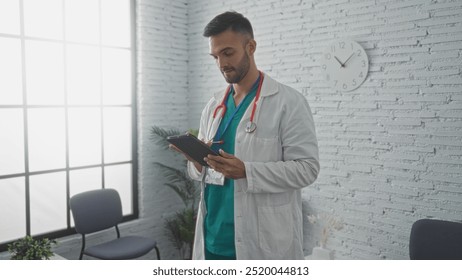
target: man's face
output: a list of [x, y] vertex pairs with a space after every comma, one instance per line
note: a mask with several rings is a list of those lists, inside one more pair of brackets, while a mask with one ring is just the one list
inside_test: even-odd
[[209, 38], [210, 50], [210, 54], [215, 60], [226, 81], [229, 83], [238, 83], [245, 77], [249, 70], [250, 64], [250, 58], [247, 49], [247, 45], [249, 41], [249, 37], [245, 35], [228, 30], [219, 34]]

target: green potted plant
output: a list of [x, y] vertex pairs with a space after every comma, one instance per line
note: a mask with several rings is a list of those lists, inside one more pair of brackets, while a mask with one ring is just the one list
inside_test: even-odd
[[28, 235], [8, 245], [8, 250], [11, 255], [10, 260], [49, 260], [54, 254], [51, 249], [52, 245], [57, 244], [57, 240], [45, 238], [43, 239], [35, 239]]
[[[154, 162], [155, 166], [161, 170], [162, 174], [167, 181], [166, 186], [170, 188], [182, 201], [184, 205], [183, 209], [178, 211], [170, 217], [166, 218], [164, 225], [169, 235], [169, 238], [173, 245], [184, 259], [191, 259], [194, 239], [195, 227], [197, 211], [197, 203], [199, 199], [200, 189], [197, 185], [188, 175], [186, 171], [186, 161], [181, 157], [181, 163], [174, 167], [158, 162]], [[166, 140], [166, 137], [181, 134], [180, 130], [172, 129], [168, 130], [153, 125], [151, 132], [151, 139], [158, 145], [167, 151], [169, 144]], [[198, 130], [191, 130], [188, 132], [197, 136]], [[172, 153], [177, 154], [173, 150]]]

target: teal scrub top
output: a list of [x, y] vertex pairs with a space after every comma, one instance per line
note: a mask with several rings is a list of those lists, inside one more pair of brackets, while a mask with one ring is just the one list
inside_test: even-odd
[[[234, 258], [236, 257], [234, 230], [234, 180], [225, 178], [224, 185], [220, 186], [211, 184], [207, 184], [204, 195], [207, 212], [204, 222], [205, 246], [206, 251], [216, 255]], [[221, 139], [214, 138], [214, 141], [224, 140], [224, 144], [213, 144], [211, 148], [217, 151], [220, 149], [230, 154], [234, 154], [236, 131], [239, 123], [246, 110], [253, 100], [256, 94], [257, 88], [255, 85], [236, 108], [231, 92], [228, 96], [226, 103], [227, 109], [218, 129], [216, 137], [222, 135]]]

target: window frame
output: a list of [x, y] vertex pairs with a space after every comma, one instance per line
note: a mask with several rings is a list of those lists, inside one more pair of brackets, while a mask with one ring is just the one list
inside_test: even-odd
[[[24, 13], [23, 0], [19, 0], [20, 26], [20, 31], [19, 35], [8, 34], [0, 33], [0, 38], [12, 38], [19, 39], [21, 47], [22, 104], [14, 105], [0, 105], [0, 109], [7, 109], [11, 108], [22, 109], [23, 113], [24, 149], [24, 173], [20, 173], [0, 175], [0, 180], [20, 177], [24, 177], [25, 197], [26, 235], [31, 235], [31, 215], [30, 176], [59, 172], [65, 172], [66, 176], [66, 220], [67, 228], [46, 233], [33, 235], [34, 238], [58, 238], [76, 234], [74, 227], [71, 227], [71, 213], [69, 204], [70, 192], [70, 172], [76, 170], [97, 167], [101, 168], [101, 181], [102, 188], [105, 188], [105, 167], [127, 164], [131, 164], [131, 191], [132, 213], [128, 215], [123, 216], [122, 222], [139, 219], [138, 184], [138, 138], [137, 115], [137, 63], [136, 59], [137, 55], [136, 48], [136, 13], [135, 0], [129, 0], [130, 28], [130, 45], [126, 49], [130, 50], [131, 67], [131, 88], [130, 86], [131, 101], [131, 105], [70, 105], [66, 102], [62, 105], [55, 106], [45, 105], [27, 105], [27, 98], [25, 52], [25, 43], [26, 39], [31, 39], [41, 41], [46, 41], [59, 42], [64, 44], [68, 42], [65, 38], [58, 40], [52, 40], [25, 36], [24, 27]], [[118, 107], [131, 109], [131, 160], [112, 163], [104, 163], [104, 138], [101, 139], [102, 156], [101, 163], [97, 164], [74, 167], [69, 167], [69, 131], [68, 112], [69, 108], [79, 108], [82, 107], [89, 107], [99, 108], [103, 111], [104, 108]], [[52, 169], [48, 170], [30, 172], [29, 167], [28, 132], [28, 109], [33, 108], [53, 108], [63, 108], [65, 112], [65, 143], [66, 149], [65, 168]], [[15, 240], [4, 242], [0, 241], [0, 251], [7, 251], [7, 246], [15, 241]], [[104, 122], [101, 118], [101, 133], [103, 133], [104, 127]], [[67, 100], [67, 91], [65, 90], [65, 100]], [[63, 24], [65, 20], [65, 16], [63, 13]], [[98, 2], [100, 9], [102, 2]], [[100, 48], [105, 45], [99, 44]], [[101, 8], [98, 13], [101, 15]], [[100, 91], [102, 95], [101, 87]]]

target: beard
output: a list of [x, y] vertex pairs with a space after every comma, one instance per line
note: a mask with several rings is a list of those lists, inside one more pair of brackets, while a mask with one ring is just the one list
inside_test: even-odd
[[221, 69], [222, 74], [226, 81], [231, 84], [235, 84], [240, 82], [247, 74], [250, 68], [250, 59], [247, 53], [245, 53], [245, 54], [238, 64], [237, 67], [225, 67]]

